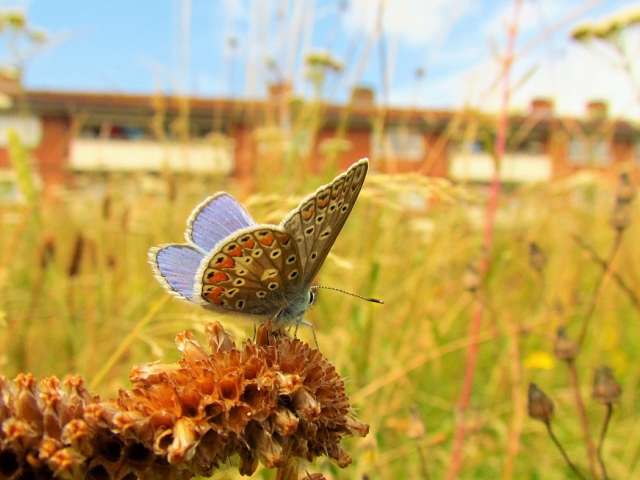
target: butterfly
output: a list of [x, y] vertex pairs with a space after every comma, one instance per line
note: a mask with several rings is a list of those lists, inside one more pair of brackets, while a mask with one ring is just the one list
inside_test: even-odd
[[187, 244], [167, 244], [149, 249], [149, 260], [158, 281], [177, 297], [213, 310], [263, 316], [271, 319], [277, 328], [302, 323], [305, 311], [316, 301], [317, 287], [312, 283], [354, 206], [368, 170], [368, 159], [362, 159], [334, 179], [308, 196], [277, 225], [256, 223], [242, 205], [226, 192], [220, 192], [208, 198], [195, 208], [188, 220], [185, 235]]

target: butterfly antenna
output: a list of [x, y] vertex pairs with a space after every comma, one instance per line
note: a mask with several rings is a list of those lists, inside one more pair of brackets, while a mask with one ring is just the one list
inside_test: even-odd
[[350, 292], [339, 288], [322, 285], [315, 285], [311, 288], [319, 289], [323, 289], [330, 290], [338, 292], [358, 298], [373, 303], [384, 304], [384, 300], [372, 297], [367, 297], [360, 295], [356, 293]]

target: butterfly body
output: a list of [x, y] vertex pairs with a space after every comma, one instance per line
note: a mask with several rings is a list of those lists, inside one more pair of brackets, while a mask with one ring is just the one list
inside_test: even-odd
[[354, 164], [345, 172], [307, 197], [287, 215], [280, 225], [257, 224], [234, 198], [223, 192], [208, 198], [197, 207], [189, 218], [185, 235], [188, 244], [170, 244], [152, 248], [149, 253], [149, 259], [157, 279], [175, 296], [215, 311], [240, 313], [270, 318], [276, 325], [283, 326], [300, 323], [306, 311], [315, 301], [315, 291], [312, 282], [352, 209], [365, 178], [369, 162], [365, 159]]

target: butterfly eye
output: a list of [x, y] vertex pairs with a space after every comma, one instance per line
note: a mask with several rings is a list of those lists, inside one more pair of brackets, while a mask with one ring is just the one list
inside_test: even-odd
[[309, 290], [309, 305], [313, 305], [315, 303], [317, 296], [316, 292], [313, 290]]

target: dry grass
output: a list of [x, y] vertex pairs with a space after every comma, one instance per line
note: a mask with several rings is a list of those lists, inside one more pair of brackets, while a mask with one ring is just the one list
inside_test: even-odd
[[[370, 175], [360, 199], [323, 270], [322, 283], [385, 298], [385, 306], [372, 305], [326, 291], [309, 317], [317, 326], [320, 347], [346, 378], [360, 418], [372, 425], [370, 436], [348, 446], [355, 463], [344, 472], [327, 464], [314, 466], [339, 478], [418, 478], [427, 472], [436, 479], [446, 470], [454, 421], [454, 406], [460, 387], [473, 296], [462, 283], [466, 266], [477, 257], [481, 240], [482, 194], [425, 177]], [[177, 179], [165, 177], [155, 194], [126, 191], [117, 181], [106, 185], [105, 194], [70, 192], [37, 205], [39, 216], [28, 206], [0, 205], [0, 318], [4, 325], [0, 335], [2, 370], [8, 377], [25, 370], [40, 376], [73, 372], [92, 380], [102, 394], [126, 385], [130, 366], [156, 359], [171, 360], [174, 333], [184, 329], [201, 329], [214, 315], [168, 297], [154, 280], [146, 261], [146, 250], [153, 244], [180, 240], [189, 211], [201, 198], [219, 188], [236, 189], [220, 180]], [[614, 236], [608, 222], [615, 187], [594, 176], [577, 185], [572, 179], [548, 185], [518, 189], [505, 195], [497, 220], [494, 255], [485, 285], [477, 292], [486, 306], [477, 374], [468, 419], [462, 478], [496, 478], [513, 461], [513, 478], [567, 479], [566, 467], [545, 436], [544, 426], [522, 418], [527, 382], [540, 383], [556, 403], [556, 433], [573, 459], [584, 466], [583, 446], [566, 370], [551, 354], [554, 328], [564, 323], [576, 337], [602, 268], [570, 238], [576, 233], [604, 256]], [[613, 367], [625, 392], [611, 422], [603, 452], [611, 478], [633, 478], [640, 470], [640, 413], [637, 405], [639, 316], [628, 296], [613, 281], [604, 284], [578, 364], [592, 430], [597, 431], [606, 411], [588, 398], [593, 368], [605, 362]], [[259, 185], [259, 193], [243, 199], [258, 221], [277, 222], [300, 196], [333, 174], [326, 171], [321, 178], [305, 177], [283, 195], [280, 181]], [[612, 267], [633, 289], [640, 289], [638, 208]], [[548, 255], [544, 278], [528, 265], [528, 241], [535, 240]], [[250, 335], [252, 324], [222, 316], [225, 326], [238, 336]], [[176, 189], [175, 198], [162, 193]]]

